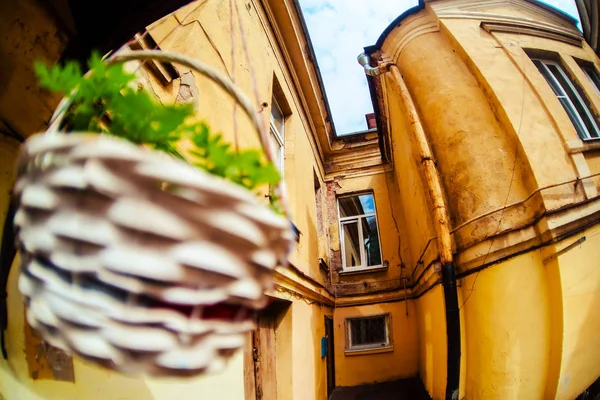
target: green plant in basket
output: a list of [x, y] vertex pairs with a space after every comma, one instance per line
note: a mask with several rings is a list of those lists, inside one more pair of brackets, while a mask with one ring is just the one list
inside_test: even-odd
[[[155, 102], [147, 92], [135, 84], [136, 76], [125, 71], [121, 63], [110, 64], [104, 63], [98, 54], [94, 53], [88, 62], [89, 72], [84, 75], [76, 62], [68, 62], [63, 66], [57, 65], [49, 67], [40, 62], [35, 62], [35, 69], [41, 87], [62, 95], [71, 95], [72, 101], [68, 112], [67, 129], [74, 132], [81, 131], [104, 133], [113, 135], [187, 161], [201, 169], [240, 185], [252, 191], [268, 185], [275, 186], [282, 178], [274, 165], [266, 160], [262, 152], [255, 149], [236, 150], [223, 140], [222, 135], [213, 133], [205, 121], [195, 121], [195, 112], [193, 106], [189, 104], [164, 105]], [[192, 148], [183, 154], [178, 149], [178, 143], [183, 140], [188, 140]], [[278, 209], [278, 199], [272, 196], [271, 203], [274, 209]]]

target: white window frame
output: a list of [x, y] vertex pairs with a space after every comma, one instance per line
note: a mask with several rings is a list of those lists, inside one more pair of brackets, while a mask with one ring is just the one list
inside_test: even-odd
[[[392, 341], [391, 314], [389, 313], [372, 315], [351, 317], [345, 318], [346, 340], [346, 351], [349, 352], [356, 351], [373, 350], [390, 349], [393, 345]], [[384, 318], [385, 336], [385, 341], [359, 345], [352, 345], [352, 332], [351, 327], [352, 321], [370, 319], [374, 319], [377, 318]]]
[[600, 95], [600, 83], [597, 83], [597, 82], [591, 74], [590, 76], [590, 70], [600, 82], [600, 75], [597, 70], [593, 67], [589, 66], [582, 66], [582, 69], [591, 82], [595, 89], [598, 95]]
[[[285, 147], [284, 143], [285, 135], [285, 120], [286, 118], [280, 106], [279, 106], [275, 97], [272, 97], [272, 101], [270, 117], [270, 134], [274, 137], [276, 141], [279, 145], [279, 149], [273, 149], [280, 154], [275, 154], [279, 162], [279, 171], [283, 180], [284, 173]], [[272, 111], [273, 107], [277, 107], [280, 114], [283, 118], [283, 123], [280, 133], [274, 122], [275, 118]]]
[[[367, 265], [366, 253], [362, 245], [364, 238], [361, 221], [363, 219], [374, 216], [376, 223], [379, 245], [380, 260], [383, 262], [383, 258], [381, 242], [381, 238], [377, 215], [377, 209], [375, 201], [375, 197], [373, 192], [360, 192], [339, 196], [337, 199], [339, 228], [340, 234], [340, 247], [342, 259], [342, 267], [344, 271], [358, 271], [382, 268], [383, 264], [381, 264], [370, 266]], [[346, 266], [346, 255], [344, 249], [345, 238], [344, 229], [343, 230], [344, 223], [354, 222], [355, 220], [358, 226], [359, 242], [360, 246], [359, 248], [361, 260], [360, 265], [349, 267]], [[373, 197], [374, 213], [361, 214], [347, 217], [341, 217], [340, 202], [341, 199], [360, 196], [363, 195], [370, 195]]]
[[[571, 79], [565, 71], [561, 64], [552, 60], [537, 58], [532, 58], [532, 61], [537, 61], [541, 63], [544, 68], [545, 74], [542, 74], [545, 79], [550, 78], [559, 90], [561, 95], [556, 94], [557, 98], [566, 100], [570, 109], [578, 120], [581, 130], [574, 124], [573, 124], [581, 139], [585, 141], [592, 140], [596, 140], [600, 139], [600, 128], [594, 115], [581, 96], [580, 92], [575, 86]], [[595, 136], [590, 133], [579, 112], [560, 82], [556, 78], [553, 72], [549, 69], [548, 65], [555, 66], [570, 87], [577, 100], [581, 105], [592, 124], [595, 129]]]

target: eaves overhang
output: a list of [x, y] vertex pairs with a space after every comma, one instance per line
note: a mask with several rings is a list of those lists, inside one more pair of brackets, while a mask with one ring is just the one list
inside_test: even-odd
[[[365, 53], [367, 54], [371, 54], [381, 49], [382, 46], [388, 35], [408, 17], [421, 11], [426, 7], [426, 3], [435, 3], [435, 0], [419, 0], [419, 4], [405, 11], [390, 23], [384, 30], [377, 40], [375, 44], [364, 47]], [[537, 0], [517, 0], [522, 1], [534, 5], [562, 19], [570, 25], [576, 26], [578, 22], [577, 19], [562, 11], [554, 7], [541, 2]], [[600, 4], [600, 0], [576, 0], [579, 7], [579, 2], [590, 3], [590, 11], [591, 9], [591, 3], [595, 2]], [[516, 0], [509, 0], [514, 2], [518, 1]], [[596, 24], [599, 24], [598, 20], [596, 20]]]

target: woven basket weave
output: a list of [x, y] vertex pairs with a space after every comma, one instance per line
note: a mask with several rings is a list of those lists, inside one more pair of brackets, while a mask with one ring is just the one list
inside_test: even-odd
[[175, 158], [139, 147], [116, 137], [85, 133], [69, 134], [53, 132], [34, 136], [25, 143], [20, 158], [15, 193], [19, 206], [14, 220], [21, 254], [20, 289], [26, 300], [28, 322], [51, 344], [109, 368], [130, 374], [169, 375], [193, 374], [218, 370], [223, 367], [227, 358], [243, 345], [246, 333], [254, 328], [252, 312], [265, 304], [264, 292], [271, 287], [274, 267], [286, 260], [291, 238], [289, 221], [265, 207], [254, 194], [241, 187], [201, 171]]

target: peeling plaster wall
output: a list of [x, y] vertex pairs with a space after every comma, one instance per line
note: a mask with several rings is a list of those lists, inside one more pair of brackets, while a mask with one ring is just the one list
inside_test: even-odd
[[[405, 19], [389, 33], [381, 48], [384, 58], [397, 64], [414, 100], [442, 180], [453, 228], [494, 209], [499, 211], [465, 226], [452, 235], [459, 287], [459, 305], [461, 309], [461, 398], [575, 398], [600, 376], [600, 356], [596, 345], [600, 327], [590, 311], [598, 306], [597, 256], [589, 252], [597, 245], [599, 180], [561, 184], [600, 171], [597, 143], [582, 143], [562, 106], [527, 54], [533, 51], [560, 61], [569, 75], [583, 91], [593, 112], [600, 116], [600, 97], [576, 62], [584, 59], [600, 68], [600, 61], [586, 43], [579, 46], [557, 39], [577, 32], [569, 21], [528, 1], [485, 2], [440, 0], [428, 2], [424, 10]], [[406, 212], [405, 228], [411, 232], [407, 259], [421, 253], [426, 235], [421, 215], [427, 208], [419, 195], [418, 174], [414, 172], [415, 151], [410, 145], [410, 132], [403, 129], [405, 118], [394, 81], [386, 76], [383, 81], [395, 166], [400, 187], [416, 195], [413, 201], [405, 190], [399, 207]], [[445, 358], [444, 303], [439, 285], [417, 300], [420, 375], [433, 399], [444, 398], [446, 371], [436, 361]], [[527, 34], [518, 28], [526, 23], [550, 25], [557, 35]], [[502, 210], [503, 206], [527, 199], [522, 205]], [[494, 30], [493, 23], [503, 24], [503, 29]], [[554, 238], [556, 243], [542, 246]]]
[[0, 79], [0, 126], [5, 125], [12, 131], [24, 137], [28, 136], [44, 129], [56, 103], [59, 99], [52, 95], [39, 91], [33, 69], [33, 60], [40, 60], [47, 63], [53, 63], [58, 60], [67, 43], [67, 36], [59, 28], [52, 17], [47, 13], [45, 8], [36, 0], [24, 0], [15, 2], [4, 2], [0, 3]]
[[[310, 116], [306, 114], [301, 98], [292, 79], [294, 66], [287, 64], [274, 34], [266, 13], [258, 1], [234, 2], [239, 5], [239, 14], [235, 11], [232, 19], [228, 2], [210, 0], [194, 2], [147, 28], [161, 49], [182, 53], [212, 65], [236, 81], [254, 103], [268, 125], [274, 76], [278, 81], [290, 111], [285, 124], [285, 178], [288, 185], [292, 219], [301, 232], [299, 243], [292, 249], [291, 262], [301, 272], [323, 286], [328, 284], [328, 276], [319, 270], [316, 213], [313, 170], [317, 172], [324, 188], [312, 138]], [[0, 385], [3, 396], [8, 400], [47, 399], [165, 399], [214, 398], [243, 399], [245, 365], [241, 351], [234, 357], [223, 372], [215, 375], [171, 380], [131, 378], [90, 365], [78, 358], [73, 361], [74, 383], [31, 379], [25, 351], [35, 350], [35, 344], [27, 344], [22, 296], [17, 291], [18, 269], [15, 265], [10, 275], [8, 304], [10, 316], [7, 344], [9, 361], [0, 360]], [[0, 52], [3, 57], [0, 90], [0, 117], [5, 118], [20, 134], [27, 135], [42, 129], [59, 99], [30, 89], [34, 87], [31, 62], [38, 57], [51, 64], [57, 61], [67, 41], [35, 1], [27, 0], [7, 11], [0, 8]], [[286, 292], [275, 292], [276, 296], [292, 301], [291, 318], [286, 320], [288, 338], [281, 343], [291, 350], [280, 358], [280, 385], [287, 398], [320, 400], [326, 396], [326, 360], [320, 357], [320, 339], [324, 334], [324, 316], [332, 314], [331, 310], [319, 303], [310, 305]], [[234, 112], [233, 101], [213, 83], [186, 68], [176, 67], [179, 77], [165, 85], [146, 68], [139, 69], [140, 81], [161, 103], [192, 102], [197, 105], [198, 117], [206, 120], [215, 132], [221, 132], [227, 140], [242, 148], [258, 146], [258, 137], [240, 109]], [[18, 146], [1, 135], [0, 140], [0, 159], [0, 203], [4, 215], [14, 174], [13, 166]], [[17, 57], [8, 47], [24, 50]], [[293, 275], [299, 287], [307, 283], [300, 282], [299, 275]], [[11, 63], [5, 63], [7, 53], [12, 56]], [[278, 26], [283, 30], [295, 29], [291, 26]], [[129, 67], [135, 69], [139, 66], [134, 61]], [[30, 18], [26, 23], [19, 23], [24, 17]], [[238, 32], [240, 18], [243, 33]], [[235, 32], [231, 34], [231, 21]]]

